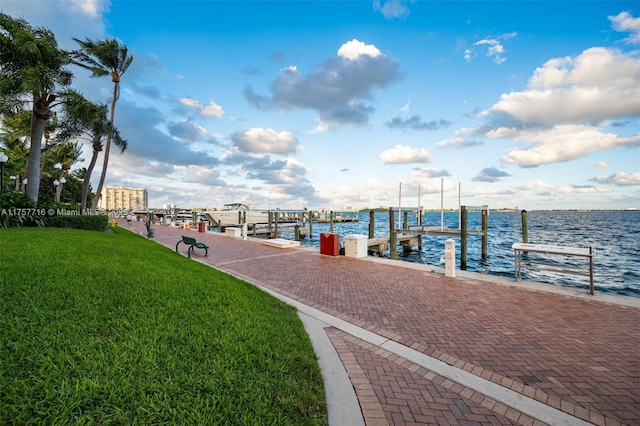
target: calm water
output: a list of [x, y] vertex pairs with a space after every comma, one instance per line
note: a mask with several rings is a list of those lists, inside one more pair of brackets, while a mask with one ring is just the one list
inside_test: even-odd
[[[594, 278], [596, 291], [607, 292], [640, 297], [640, 211], [597, 211], [585, 212], [529, 211], [528, 216], [529, 243], [564, 245], [582, 247], [593, 246], [596, 250], [594, 261]], [[490, 212], [488, 224], [488, 257], [486, 261], [481, 260], [481, 236], [469, 236], [467, 254], [467, 270], [506, 277], [514, 278], [514, 256], [511, 245], [522, 241], [521, 212]], [[444, 242], [449, 237], [423, 236], [423, 247], [421, 251], [414, 250], [405, 254], [399, 247], [398, 260], [414, 262], [443, 267]], [[523, 270], [521, 278], [550, 284], [588, 289], [589, 277], [550, 272], [550, 271]], [[369, 213], [359, 213], [359, 223], [334, 223], [334, 232], [340, 234], [340, 243], [344, 244], [344, 236], [352, 234], [368, 234]], [[388, 212], [375, 214], [375, 237], [387, 237], [389, 233]], [[303, 245], [319, 247], [320, 233], [329, 232], [329, 224], [313, 223], [313, 236], [302, 241]], [[468, 212], [468, 230], [481, 229], [480, 212]], [[443, 221], [448, 228], [458, 229], [458, 212], [445, 212]], [[440, 212], [430, 212], [423, 215], [423, 225], [440, 225]], [[587, 264], [586, 259], [571, 257], [564, 259], [557, 256], [546, 257], [550, 261], [559, 261], [582, 266]], [[459, 268], [460, 254], [460, 238], [453, 238], [456, 243], [456, 260]], [[409, 226], [416, 224], [415, 213], [409, 213]], [[386, 251], [384, 258], [390, 256]]]

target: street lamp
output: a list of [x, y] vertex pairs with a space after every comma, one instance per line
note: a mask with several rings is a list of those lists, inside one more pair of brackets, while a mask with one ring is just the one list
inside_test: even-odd
[[66, 179], [62, 176], [59, 181], [57, 179], [53, 181], [53, 184], [55, 188], [55, 202], [60, 202], [61, 194], [63, 187], [63, 186], [66, 182]]
[[0, 152], [0, 192], [4, 191], [4, 166], [8, 159], [7, 155], [3, 152]]
[[54, 188], [55, 188], [54, 195], [54, 200], [55, 202], [59, 202], [58, 187], [59, 183], [60, 183], [56, 178], [53, 182]]
[[61, 195], [63, 188], [64, 184], [66, 183], [66, 179], [63, 177], [61, 177], [60, 180], [60, 194], [58, 196], [58, 202], [60, 201]]

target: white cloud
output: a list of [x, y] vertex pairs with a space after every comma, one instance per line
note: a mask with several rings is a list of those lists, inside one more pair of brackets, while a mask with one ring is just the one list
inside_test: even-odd
[[492, 183], [500, 181], [504, 177], [510, 176], [509, 174], [494, 167], [485, 168], [473, 178], [471, 180], [475, 182], [485, 182]]
[[396, 145], [394, 148], [384, 151], [380, 155], [380, 159], [386, 164], [397, 164], [420, 163], [431, 163], [431, 156], [428, 150], [421, 148], [413, 148], [406, 146]]
[[[374, 0], [373, 5], [375, 10], [380, 11], [386, 19], [391, 19], [396, 18], [400, 19], [404, 19], [408, 17], [410, 12], [406, 4], [410, 2], [405, 0], [388, 0], [386, 1]], [[410, 1], [412, 3], [416, 0], [412, 0]]]
[[534, 180], [522, 185], [517, 186], [516, 189], [518, 191], [527, 191], [525, 190], [532, 191], [538, 193], [553, 191], [557, 188], [553, 185], [541, 180]]
[[482, 142], [474, 140], [461, 137], [455, 137], [453, 138], [447, 139], [439, 142], [435, 145], [439, 148], [450, 148], [459, 149], [466, 148], [479, 145], [482, 145]]
[[631, 34], [625, 39], [628, 43], [635, 44], [640, 43], [640, 18], [634, 18], [632, 15], [625, 11], [626, 12], [622, 12], [615, 16], [610, 16], [608, 17], [612, 24], [614, 30], [621, 32], [628, 32]]
[[372, 58], [380, 56], [381, 54], [380, 50], [373, 45], [368, 45], [356, 39], [354, 39], [344, 44], [339, 48], [337, 53], [339, 57], [349, 60], [357, 60], [364, 56], [368, 56]]
[[176, 138], [181, 141], [196, 141], [205, 137], [208, 133], [204, 128], [195, 123], [184, 120], [179, 121], [181, 122], [169, 124], [168, 127], [170, 134]]
[[536, 70], [529, 83], [529, 89], [521, 92], [514, 92], [502, 95], [499, 101], [481, 116], [488, 116], [494, 113], [505, 113], [516, 120], [526, 123], [554, 125], [563, 123], [598, 122], [609, 119], [636, 116], [640, 115], [640, 58], [613, 49], [601, 48], [591, 48], [574, 58], [569, 57], [552, 59]]
[[[487, 52], [485, 56], [492, 57], [495, 63], [500, 64], [507, 60], [504, 56], [505, 50], [502, 40], [507, 40], [517, 36], [517, 32], [512, 32], [510, 33], [504, 34], [496, 38], [488, 38], [477, 41], [473, 46], [487, 47]], [[464, 59], [469, 63], [475, 55], [472, 49], [465, 49], [464, 54]]]
[[76, 0], [54, 1], [4, 0], [0, 0], [0, 6], [1, 12], [15, 17], [21, 17], [25, 19], [34, 27], [45, 27], [54, 31], [58, 43], [61, 48], [70, 50], [79, 48], [72, 38], [82, 38], [100, 39], [105, 37], [105, 21], [103, 15], [109, 11], [111, 0]]
[[599, 188], [594, 186], [566, 185], [556, 188], [556, 192], [560, 194], [596, 194], [609, 192], [610, 191], [604, 188]]
[[425, 178], [429, 179], [445, 177], [450, 176], [450, 173], [446, 170], [441, 170], [433, 168], [415, 168], [410, 171], [410, 176], [421, 178]]
[[475, 53], [470, 49], [465, 49], [464, 52], [464, 57], [465, 61], [469, 62], [475, 57]]
[[594, 168], [605, 169], [610, 167], [609, 164], [603, 161], [596, 161], [592, 163], [592, 165]]
[[231, 138], [235, 145], [241, 152], [248, 153], [258, 153], [287, 154], [294, 153], [298, 148], [298, 140], [292, 133], [285, 131], [277, 132], [273, 129], [251, 128], [244, 131], [232, 134]]
[[619, 172], [608, 176], [601, 176], [593, 178], [592, 181], [599, 183], [609, 184], [617, 186], [640, 186], [640, 172], [636, 172], [630, 173]]
[[523, 167], [534, 167], [545, 164], [568, 161], [587, 156], [593, 152], [618, 149], [640, 145], [640, 134], [629, 137], [624, 137], [611, 133], [605, 133], [594, 127], [583, 125], [559, 125], [552, 128], [546, 128], [518, 130], [514, 128], [501, 128], [488, 132], [487, 136], [497, 138], [510, 138], [517, 142], [530, 143], [531, 147], [524, 149], [512, 149], [501, 159], [505, 164], [517, 164]]
[[105, 10], [105, 5], [109, 3], [103, 0], [67, 0], [67, 4], [69, 5], [71, 10], [77, 10], [93, 19], [97, 18], [101, 16]]
[[[493, 57], [494, 61], [499, 64], [504, 62], [506, 60], [502, 56], [505, 51], [503, 46], [498, 40], [494, 39], [484, 39], [475, 43], [476, 46], [481, 46], [485, 45], [488, 46], [487, 52], [487, 56]], [[464, 57], [467, 57], [466, 53]]]
[[224, 112], [221, 106], [212, 101], [207, 105], [203, 105], [200, 111], [201, 115], [206, 116], [214, 116], [218, 118], [220, 118], [223, 116]]
[[209, 117], [210, 116], [214, 116], [220, 118], [225, 114], [221, 106], [216, 103], [212, 101], [207, 105], [203, 105], [198, 101], [194, 99], [190, 98], [180, 98], [179, 102], [184, 105], [199, 110], [200, 115]]
[[375, 46], [353, 40], [342, 45], [337, 56], [328, 59], [305, 74], [294, 66], [282, 68], [277, 77], [269, 86], [270, 96], [259, 95], [250, 87], [245, 88], [245, 98], [257, 108], [264, 110], [282, 110], [311, 109], [317, 111], [319, 115], [318, 120], [328, 127], [347, 124], [366, 124], [375, 110], [370, 104], [375, 89], [385, 87], [401, 78], [398, 64], [392, 59], [381, 53]]
[[199, 108], [201, 105], [197, 100], [190, 98], [182, 98], [178, 100], [183, 105], [195, 108]]

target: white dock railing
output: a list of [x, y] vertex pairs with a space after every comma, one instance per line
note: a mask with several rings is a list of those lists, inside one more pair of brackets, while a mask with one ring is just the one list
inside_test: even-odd
[[594, 295], [593, 258], [595, 255], [595, 249], [591, 247], [584, 248], [554, 245], [522, 243], [516, 243], [512, 245], [515, 257], [515, 278], [517, 281], [521, 279], [522, 259], [523, 253], [532, 252], [552, 255], [586, 257], [589, 261], [588, 267], [573, 266], [564, 264], [554, 265], [544, 262], [528, 260], [527, 263], [530, 264], [544, 265], [540, 269], [571, 274], [589, 276], [589, 294]]

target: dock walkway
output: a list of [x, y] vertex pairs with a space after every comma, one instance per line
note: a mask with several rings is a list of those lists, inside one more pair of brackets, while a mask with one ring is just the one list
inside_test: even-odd
[[[322, 320], [324, 332], [333, 345], [355, 390], [362, 418], [367, 425], [436, 424], [561, 424], [632, 425], [640, 422], [640, 299], [599, 293], [592, 297], [584, 290], [566, 289], [459, 271], [457, 278], [446, 278], [436, 267], [369, 257], [365, 259], [326, 256], [308, 248], [277, 248], [261, 244], [259, 240], [234, 239], [218, 233], [199, 233], [191, 231], [192, 236], [209, 245], [209, 257], [194, 254], [191, 258], [239, 277], [289, 301], [301, 311]], [[155, 226], [155, 241], [172, 249], [184, 230], [166, 226]], [[146, 235], [143, 222], [134, 222], [130, 230]], [[332, 418], [330, 401], [330, 423], [348, 425], [354, 422]]]

